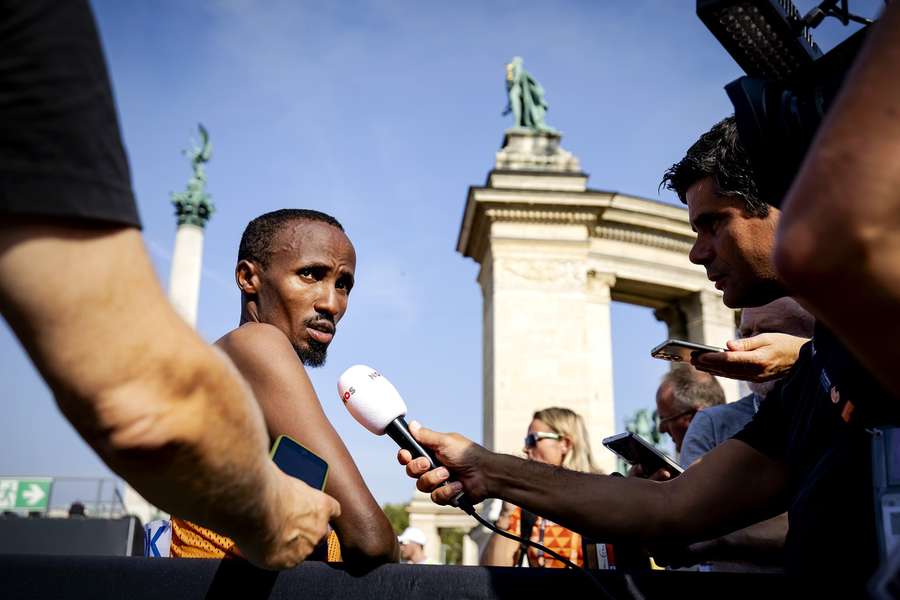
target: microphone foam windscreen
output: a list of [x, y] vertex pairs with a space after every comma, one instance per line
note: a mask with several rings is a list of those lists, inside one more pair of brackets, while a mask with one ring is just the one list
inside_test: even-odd
[[383, 435], [388, 424], [398, 417], [405, 416], [407, 409], [405, 403], [396, 389], [384, 376], [370, 367], [362, 365], [355, 365], [346, 370], [338, 379], [338, 392], [341, 399], [353, 417], [375, 435]]

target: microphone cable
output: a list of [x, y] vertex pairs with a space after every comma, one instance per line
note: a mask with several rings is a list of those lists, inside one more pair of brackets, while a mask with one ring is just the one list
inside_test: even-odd
[[481, 524], [493, 532], [501, 536], [521, 544], [525, 544], [541, 551], [551, 556], [564, 564], [569, 568], [584, 575], [590, 582], [593, 587], [600, 593], [602, 597], [610, 600], [614, 600], [614, 596], [608, 592], [606, 588], [599, 582], [597, 578], [584, 568], [565, 558], [556, 552], [543, 545], [526, 538], [525, 536], [517, 536], [508, 532], [501, 530], [477, 513], [472, 505], [467, 502], [459, 502], [459, 507]]

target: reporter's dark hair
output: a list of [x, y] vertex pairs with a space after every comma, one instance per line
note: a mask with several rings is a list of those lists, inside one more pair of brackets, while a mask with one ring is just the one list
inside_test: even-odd
[[707, 177], [712, 178], [719, 194], [743, 199], [747, 213], [754, 216], [764, 217], [768, 215], [769, 205], [760, 199], [757, 183], [749, 158], [739, 138], [734, 116], [732, 115], [715, 124], [710, 130], [702, 135], [688, 150], [684, 158], [670, 167], [663, 176], [660, 186], [675, 192], [683, 203], [687, 203], [686, 196], [687, 190], [698, 181]]
[[289, 223], [302, 220], [323, 222], [344, 232], [343, 226], [333, 217], [325, 213], [310, 209], [282, 209], [263, 214], [250, 221], [243, 233], [239, 246], [238, 261], [245, 260], [252, 261], [266, 267], [271, 256], [271, 242], [279, 231]]

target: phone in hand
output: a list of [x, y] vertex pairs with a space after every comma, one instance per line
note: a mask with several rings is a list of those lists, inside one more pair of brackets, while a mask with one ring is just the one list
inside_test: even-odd
[[328, 466], [327, 462], [288, 436], [280, 435], [276, 440], [271, 451], [270, 456], [277, 466], [286, 474], [301, 480], [314, 489], [324, 490], [326, 484], [328, 472]]
[[713, 352], [723, 352], [727, 349], [675, 339], [669, 339], [650, 350], [653, 358], [665, 360], [690, 363], [691, 359], [694, 355]]
[[661, 469], [666, 469], [674, 477], [682, 473], [684, 469], [667, 456], [641, 437], [630, 432], [625, 432], [602, 439], [602, 444], [631, 465], [640, 465], [645, 475], [649, 476]]

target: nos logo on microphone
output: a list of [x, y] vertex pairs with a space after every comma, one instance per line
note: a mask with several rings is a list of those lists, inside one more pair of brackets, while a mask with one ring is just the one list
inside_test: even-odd
[[356, 391], [354, 387], [351, 387], [345, 391], [342, 396], [342, 399], [345, 404]]

